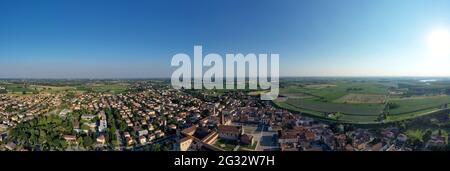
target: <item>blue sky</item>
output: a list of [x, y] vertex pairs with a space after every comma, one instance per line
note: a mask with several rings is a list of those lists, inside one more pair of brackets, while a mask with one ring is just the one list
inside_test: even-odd
[[437, 63], [445, 63], [446, 59], [434, 59], [427, 56], [426, 36], [436, 28], [450, 29], [450, 1], [445, 0], [269, 0], [89, 0], [0, 0], [0, 78], [132, 78], [169, 77], [174, 69], [170, 64], [172, 56], [178, 53], [187, 53], [192, 56], [194, 45], [203, 45], [204, 53], [280, 53], [280, 72], [282, 76], [378, 76], [439, 75], [450, 76], [450, 70], [437, 70]]

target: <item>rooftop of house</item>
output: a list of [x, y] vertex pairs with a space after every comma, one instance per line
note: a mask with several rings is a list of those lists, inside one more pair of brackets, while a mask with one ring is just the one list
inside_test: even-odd
[[221, 132], [236, 133], [240, 133], [242, 130], [242, 126], [237, 126], [223, 125], [219, 125], [218, 127], [218, 131]]
[[374, 151], [380, 151], [382, 149], [383, 145], [381, 142], [379, 143], [378, 143], [372, 146], [371, 150]]
[[194, 125], [192, 126], [184, 129], [180, 132], [187, 134], [192, 135], [195, 133], [197, 126], [198, 125]]
[[75, 140], [76, 138], [76, 136], [74, 135], [65, 135], [62, 137], [66, 140]]
[[292, 139], [300, 137], [298, 136], [303, 132], [297, 131], [291, 131], [293, 130], [288, 131], [282, 130], [284, 131], [280, 131], [279, 139]]
[[178, 139], [178, 143], [183, 143], [187, 141], [194, 139], [193, 138], [189, 136], [187, 136], [183, 138], [179, 140]]
[[207, 135], [200, 141], [204, 142], [207, 142], [214, 138], [218, 133], [215, 131], [210, 132], [208, 135]]
[[253, 138], [253, 136], [248, 134], [244, 134], [241, 136], [241, 140], [246, 141], [251, 141]]
[[97, 139], [100, 140], [104, 140], [105, 138], [106, 137], [102, 134], [98, 136]]

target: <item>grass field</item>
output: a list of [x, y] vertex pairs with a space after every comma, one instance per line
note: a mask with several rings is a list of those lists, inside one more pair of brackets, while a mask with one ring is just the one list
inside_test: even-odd
[[120, 93], [125, 92], [128, 88], [130, 84], [123, 82], [110, 82], [106, 83], [88, 83], [66, 84], [67, 85], [62, 84], [52, 85], [30, 84], [26, 84], [6, 83], [0, 84], [1, 87], [5, 87], [8, 93], [13, 94], [23, 94], [25, 91], [25, 94], [42, 93], [58, 93], [66, 91], [75, 92], [88, 92], [86, 91], [95, 92], [99, 92]]
[[[297, 81], [292, 81], [284, 84], [280, 91], [280, 98], [273, 102], [279, 107], [331, 120], [336, 120], [354, 123], [379, 123], [381, 114], [388, 113], [383, 122], [398, 121], [409, 119], [434, 113], [441, 110], [442, 105], [450, 103], [450, 95], [443, 95], [442, 92], [450, 91], [450, 84], [444, 87], [440, 81], [438, 85], [428, 84], [424, 84], [416, 80], [402, 80], [402, 86], [397, 86], [397, 81], [385, 81], [369, 80], [363, 81], [347, 80], [343, 80]], [[326, 115], [336, 113], [340, 117], [335, 117]], [[390, 94], [390, 92], [404, 92], [401, 94]], [[389, 111], [385, 109], [389, 101]]]
[[448, 103], [450, 103], [450, 96], [429, 96], [431, 97], [411, 98], [396, 99], [392, 99], [389, 101], [396, 104], [400, 107], [393, 109], [391, 109], [389, 113], [392, 114], [402, 114], [414, 112], [427, 109], [438, 108], [443, 104]]
[[27, 86], [28, 85], [18, 84], [3, 84], [1, 85], [0, 86], [7, 88], [6, 89], [9, 93], [20, 94], [23, 92], [30, 93], [37, 91], [31, 87]]
[[340, 98], [350, 93], [359, 94], [363, 93], [364, 94], [370, 94], [383, 95], [388, 93], [387, 88], [381, 85], [370, 83], [353, 83], [339, 82], [335, 84], [326, 84], [328, 86], [323, 86], [324, 84], [320, 84], [319, 88], [311, 85], [297, 86], [289, 86], [281, 89], [279, 94], [288, 96], [291, 94], [302, 94], [316, 97], [323, 101], [332, 101]]
[[386, 95], [372, 94], [360, 94], [350, 93], [336, 100], [334, 100], [334, 102], [341, 103], [352, 103], [356, 104], [361, 103], [378, 103], [380, 104], [385, 103], [386, 99]]
[[124, 83], [115, 83], [113, 84], [89, 84], [77, 87], [78, 90], [86, 91], [101, 92], [120, 93], [126, 91], [129, 85], [130, 84]]
[[[355, 123], [376, 123], [378, 118], [378, 114], [374, 113], [373, 114], [363, 115], [346, 114], [342, 114], [340, 118], [339, 119], [340, 122]], [[281, 102], [275, 102], [275, 104], [279, 107], [287, 109], [293, 111], [299, 112], [320, 118], [328, 120], [334, 120], [326, 117], [323, 112], [309, 109], [301, 108], [296, 105], [292, 105], [289, 103]]]
[[50, 86], [34, 85], [30, 85], [29, 87], [40, 92], [57, 93], [57, 92], [68, 91], [75, 91], [76, 89], [75, 87], [69, 86]]
[[288, 100], [283, 103], [285, 103], [305, 109], [308, 109], [320, 112], [340, 112], [345, 114], [362, 115], [379, 115], [384, 107], [384, 105], [380, 104], [353, 104], [335, 103], [319, 102], [311, 100], [305, 99], [288, 99]]
[[234, 149], [237, 145], [236, 143], [232, 142], [230, 142], [219, 139], [219, 140], [216, 141], [214, 145], [214, 146], [224, 149], [226, 151], [233, 151]]
[[429, 109], [425, 109], [414, 112], [407, 113], [401, 114], [389, 114], [389, 121], [399, 121], [407, 119], [412, 119], [418, 117], [423, 116], [434, 113], [439, 111], [441, 110], [436, 108], [433, 108]]

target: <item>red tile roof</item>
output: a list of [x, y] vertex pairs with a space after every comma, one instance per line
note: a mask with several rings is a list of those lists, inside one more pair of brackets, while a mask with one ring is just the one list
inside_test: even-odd
[[235, 126], [223, 125], [219, 125], [218, 130], [220, 132], [236, 133], [240, 133], [242, 129], [242, 127], [240, 126]]

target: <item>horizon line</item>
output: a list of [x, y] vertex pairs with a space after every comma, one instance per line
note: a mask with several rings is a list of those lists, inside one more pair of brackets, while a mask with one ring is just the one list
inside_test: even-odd
[[[153, 79], [171, 79], [171, 77], [115, 77], [117, 78], [112, 77], [94, 78], [82, 77], [66, 78], [62, 77], [58, 78], [56, 77], [52, 78], [38, 77], [34, 78], [28, 77], [11, 77], [7, 78], [7, 77], [4, 78], [0, 77], [0, 80], [132, 80]], [[312, 75], [310, 76], [279, 76], [279, 78], [419, 78], [423, 77], [428, 78], [450, 78], [450, 74], [449, 76], [416, 76], [412, 75], [408, 76], [407, 75], [403, 76], [381, 76], [383, 75], [377, 76], [356, 76], [358, 75], [350, 76], [316, 76]], [[193, 79], [197, 79], [194, 77], [190, 78]], [[222, 78], [227, 79], [227, 76]], [[244, 78], [248, 78], [250, 77], [246, 77]]]

